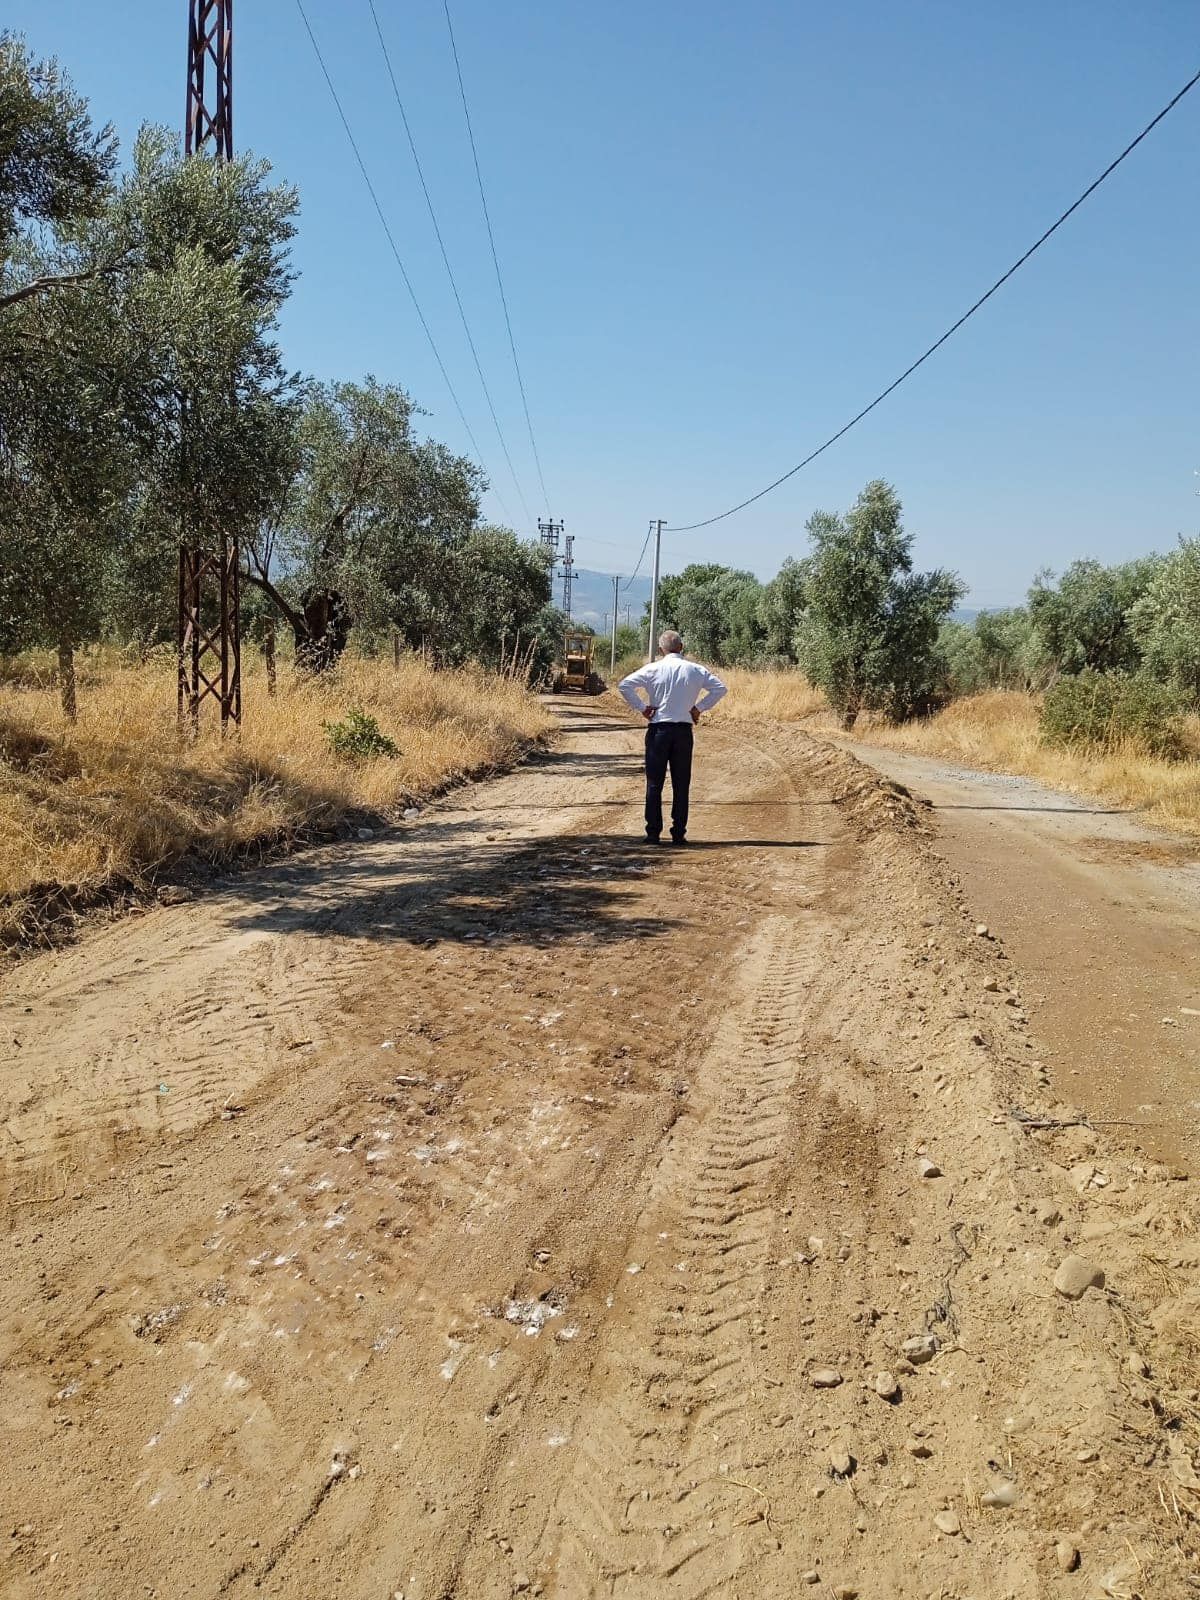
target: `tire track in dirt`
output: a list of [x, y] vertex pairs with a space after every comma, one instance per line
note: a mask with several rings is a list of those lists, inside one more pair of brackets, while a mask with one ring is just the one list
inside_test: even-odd
[[[635, 1593], [688, 1598], [727, 1593], [737, 1574], [778, 1545], [761, 1510], [739, 1480], [762, 1469], [762, 1421], [754, 1355], [773, 1230], [771, 1199], [790, 1121], [790, 1096], [797, 1068], [791, 996], [803, 970], [788, 919], [768, 918], [740, 962], [740, 982], [748, 994], [723, 1020], [695, 1075], [687, 1108], [674, 1125], [631, 1245], [636, 1280], [625, 1293], [598, 1365], [607, 1395], [577, 1442], [574, 1468], [557, 1507], [560, 1545], [550, 1558], [563, 1600]], [[730, 1499], [741, 1500], [750, 1517], [729, 1517]]]

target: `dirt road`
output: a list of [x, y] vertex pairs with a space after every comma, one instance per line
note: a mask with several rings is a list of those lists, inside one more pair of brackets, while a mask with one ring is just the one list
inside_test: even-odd
[[1057, 1092], [1084, 1105], [1095, 1118], [1129, 1119], [1149, 1152], [1200, 1171], [1200, 845], [1143, 825], [1135, 814], [1074, 798], [1024, 778], [980, 772], [887, 749], [855, 744], [850, 748], [875, 769], [932, 803], [938, 842], [976, 912], [1000, 933], [1022, 978], [1025, 1003]]
[[[701, 730], [694, 850], [648, 852], [639, 834], [638, 727], [602, 706], [572, 705], [558, 751], [430, 809], [412, 826], [229, 880], [193, 904], [153, 911], [16, 970], [0, 1008], [5, 1223], [0, 1276], [0, 1383], [5, 1431], [0, 1592], [12, 1597], [251, 1596], [426, 1600], [851, 1597], [1180, 1597], [1195, 1587], [1200, 1425], [1196, 1372], [1200, 1250], [1193, 1186], [1085, 1127], [1030, 1128], [1047, 1107], [1011, 961], [975, 928], [912, 804], [804, 733], [763, 724]], [[1076, 1299], [1055, 1290], [1055, 1272], [1075, 1253], [1106, 1275]]]

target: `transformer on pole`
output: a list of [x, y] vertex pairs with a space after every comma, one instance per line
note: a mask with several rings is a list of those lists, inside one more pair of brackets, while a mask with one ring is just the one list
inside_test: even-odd
[[[178, 602], [178, 714], [181, 730], [188, 721], [193, 732], [198, 728], [201, 702], [211, 696], [219, 703], [222, 731], [241, 721], [239, 586], [239, 553], [237, 539], [223, 530], [213, 544], [211, 530], [201, 545], [197, 528], [184, 528], [180, 547]], [[187, 99], [185, 122], [185, 150], [188, 155], [210, 153], [218, 160], [232, 160], [232, 0], [189, 0]], [[185, 400], [181, 422], [181, 449], [187, 457], [187, 409]]]

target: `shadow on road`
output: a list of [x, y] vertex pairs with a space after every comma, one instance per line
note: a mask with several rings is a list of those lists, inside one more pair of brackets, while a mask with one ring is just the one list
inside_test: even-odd
[[483, 822], [457, 820], [424, 824], [403, 841], [351, 852], [331, 873], [328, 863], [294, 859], [278, 866], [250, 892], [244, 881], [230, 885], [230, 925], [239, 930], [274, 934], [302, 932], [313, 936], [416, 943], [451, 941], [547, 946], [584, 935], [592, 944], [658, 937], [684, 925], [666, 910], [651, 917], [634, 909], [636, 894], [647, 878], [698, 851], [737, 848], [815, 848], [812, 842], [755, 839], [699, 840], [682, 850], [649, 847], [642, 838], [588, 832], [512, 843], [488, 840]]
[[240, 930], [272, 933], [303, 932], [316, 936], [416, 943], [487, 940], [506, 944], [549, 945], [586, 932], [592, 942], [612, 942], [661, 934], [681, 925], [667, 914], [651, 918], [632, 912], [633, 889], [663, 861], [640, 841], [590, 833], [527, 841], [516, 845], [487, 841], [482, 823], [458, 821], [423, 825], [401, 847], [367, 848], [339, 863], [335, 873], [325, 864], [290, 861], [278, 867], [250, 901], [235, 890], [230, 923]]

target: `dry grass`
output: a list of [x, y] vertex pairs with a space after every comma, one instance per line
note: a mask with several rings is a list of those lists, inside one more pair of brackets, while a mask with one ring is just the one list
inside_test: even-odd
[[786, 722], [805, 721], [829, 709], [823, 693], [813, 687], [801, 673], [787, 670], [758, 671], [741, 668], [729, 668], [720, 670], [720, 675], [729, 687], [729, 694], [714, 712], [714, 717], [728, 720], [769, 719]]
[[[65, 723], [48, 673], [27, 665], [0, 684], [0, 941], [13, 941], [35, 921], [40, 890], [55, 884], [84, 899], [123, 879], [141, 885], [189, 851], [213, 863], [332, 829], [350, 812], [388, 813], [459, 778], [508, 764], [553, 726], [548, 712], [521, 686], [473, 671], [433, 673], [419, 663], [349, 661], [326, 681], [305, 680], [282, 668], [277, 698], [268, 699], [258, 663], [246, 679], [246, 719], [240, 737], [221, 741], [211, 716], [198, 742], [180, 747], [175, 731], [173, 666], [166, 660], [142, 667], [117, 667], [93, 657], [82, 665], [78, 724]], [[339, 720], [355, 705], [374, 716], [399, 747], [397, 756], [357, 763], [330, 755], [322, 723]]]
[[[1133, 744], [1111, 752], [1088, 752], [1047, 747], [1040, 740], [1038, 700], [1018, 692], [994, 691], [958, 700], [934, 718], [896, 728], [868, 720], [855, 733], [866, 742], [950, 760], [981, 769], [1030, 776], [1060, 790], [1141, 810], [1147, 821], [1184, 833], [1200, 834], [1200, 762], [1170, 762], [1150, 756]], [[1187, 743], [1200, 753], [1200, 718], [1189, 718], [1186, 731]]]
[[[1047, 747], [1039, 739], [1039, 699], [1019, 692], [993, 691], [958, 700], [934, 718], [894, 727], [875, 716], [862, 716], [853, 734], [860, 742], [899, 749], [984, 770], [1025, 775], [1067, 792], [1142, 811], [1147, 821], [1178, 832], [1200, 835], [1200, 761], [1171, 762], [1152, 757], [1134, 745], [1111, 752], [1088, 752]], [[837, 734], [837, 724], [823, 696], [800, 673], [783, 671], [759, 672], [733, 668], [723, 673], [731, 692], [714, 715], [732, 719], [767, 718], [807, 722], [820, 734]], [[1200, 717], [1188, 718], [1185, 733], [1188, 746], [1200, 757]]]

